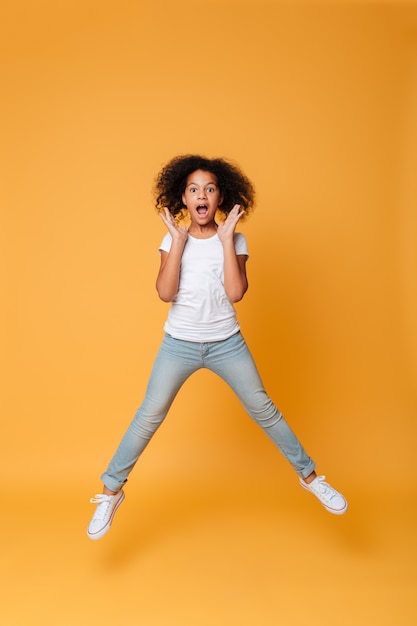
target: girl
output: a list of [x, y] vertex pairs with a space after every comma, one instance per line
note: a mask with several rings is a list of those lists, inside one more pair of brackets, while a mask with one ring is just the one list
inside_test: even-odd
[[[233, 305], [243, 297], [248, 287], [246, 272], [247, 246], [244, 235], [235, 231], [237, 222], [253, 208], [255, 195], [253, 186], [239, 168], [223, 159], [207, 159], [200, 156], [188, 155], [174, 158], [159, 173], [155, 186], [156, 206], [168, 231], [160, 246], [161, 261], [156, 286], [160, 299], [172, 304], [164, 327], [165, 335], [155, 361], [144, 399], [102, 478], [104, 491], [90, 500], [98, 505], [86, 533], [92, 539], [100, 539], [109, 529], [115, 513], [125, 497], [122, 488], [141, 454], [164, 419], [180, 387], [191, 374], [204, 367], [218, 374], [234, 391], [248, 413], [273, 441], [298, 474], [301, 486], [315, 495], [328, 512], [342, 515], [347, 509], [346, 499], [316, 474], [314, 461], [309, 457], [275, 405], [266, 393], [252, 357], [242, 336]], [[182, 222], [186, 215], [189, 222], [188, 229]]]

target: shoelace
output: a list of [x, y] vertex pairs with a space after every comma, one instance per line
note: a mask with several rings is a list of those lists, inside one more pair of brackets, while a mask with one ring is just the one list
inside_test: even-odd
[[325, 482], [325, 476], [317, 476], [315, 487], [320, 494], [325, 500], [330, 501], [333, 497], [338, 495], [337, 493], [329, 484]]
[[90, 499], [90, 503], [98, 504], [97, 508], [94, 515], [94, 519], [103, 520], [105, 517], [114, 497], [115, 496], [111, 496], [104, 494], [97, 494]]

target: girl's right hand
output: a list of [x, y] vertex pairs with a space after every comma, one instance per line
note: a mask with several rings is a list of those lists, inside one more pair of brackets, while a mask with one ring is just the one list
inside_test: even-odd
[[164, 212], [160, 213], [161, 218], [172, 237], [172, 243], [169, 252], [161, 250], [161, 263], [156, 283], [156, 287], [160, 298], [166, 302], [172, 302], [179, 289], [179, 280], [182, 255], [184, 251], [188, 238], [188, 229], [184, 226], [179, 226], [174, 218], [165, 206]]
[[185, 244], [188, 238], [188, 231], [186, 226], [179, 226], [167, 207], [164, 207], [164, 213], [160, 211], [160, 216], [162, 220], [166, 226], [172, 237], [173, 241]]

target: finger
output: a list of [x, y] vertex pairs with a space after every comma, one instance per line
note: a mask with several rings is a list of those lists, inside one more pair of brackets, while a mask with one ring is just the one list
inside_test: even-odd
[[240, 205], [235, 205], [235, 206], [229, 214], [228, 213], [227, 219], [231, 222], [237, 223], [238, 220], [245, 214], [245, 210], [243, 210], [239, 211], [240, 207]]
[[228, 217], [233, 217], [238, 212], [239, 206], [240, 205], [234, 205], [232, 209], [229, 212], [227, 216]]
[[167, 207], [164, 207], [163, 212], [164, 210], [164, 214], [161, 210], [159, 214], [160, 214], [161, 218], [166, 225], [172, 224], [174, 223], [174, 219], [172, 215]]
[[167, 218], [162, 212], [161, 210], [159, 213], [159, 215], [161, 219], [164, 223], [167, 227], [169, 223]]

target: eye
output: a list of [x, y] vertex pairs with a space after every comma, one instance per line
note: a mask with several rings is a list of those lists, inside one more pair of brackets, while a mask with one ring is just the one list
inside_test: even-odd
[[215, 188], [214, 187], [211, 187], [207, 188], [207, 190], [209, 193], [213, 193], [215, 190]]

